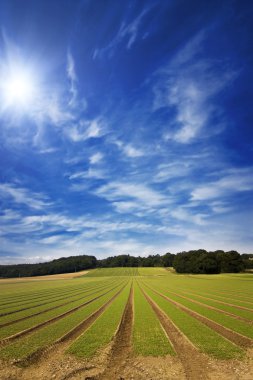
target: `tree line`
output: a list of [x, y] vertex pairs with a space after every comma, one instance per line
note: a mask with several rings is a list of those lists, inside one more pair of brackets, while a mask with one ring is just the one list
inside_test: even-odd
[[65, 257], [48, 262], [35, 264], [0, 265], [0, 277], [5, 278], [16, 277], [39, 276], [63, 273], [77, 272], [82, 270], [98, 268], [119, 267], [173, 267], [177, 273], [209, 274], [228, 273], [237, 273], [246, 270], [253, 269], [253, 254], [244, 254], [240, 255], [237, 251], [226, 251], [220, 250], [209, 252], [203, 249], [198, 250], [191, 250], [187, 252], [180, 252], [176, 254], [168, 253], [161, 255], [157, 254], [146, 257], [126, 255], [119, 255], [99, 260], [94, 256], [85, 255]]
[[65, 257], [53, 260], [49, 262], [40, 263], [36, 264], [27, 264], [5, 265], [0, 265], [0, 277], [6, 277], [4, 278], [39, 276], [56, 274], [77, 272], [82, 270], [95, 268], [97, 264], [97, 259], [93, 256], [83, 255], [78, 256], [72, 256], [65, 258]]

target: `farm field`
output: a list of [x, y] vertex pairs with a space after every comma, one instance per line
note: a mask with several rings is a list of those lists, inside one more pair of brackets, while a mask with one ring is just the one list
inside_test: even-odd
[[160, 380], [171, 379], [241, 379], [248, 380], [253, 378], [253, 274], [193, 275], [178, 275], [170, 269], [162, 268], [100, 268], [84, 273], [80, 273], [80, 277], [70, 276], [32, 280], [27, 278], [19, 279], [0, 280], [0, 380], [15, 379], [54, 379], [58, 380], [73, 379], [156, 379]]

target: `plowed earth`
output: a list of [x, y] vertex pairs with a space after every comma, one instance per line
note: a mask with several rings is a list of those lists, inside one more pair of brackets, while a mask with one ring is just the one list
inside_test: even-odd
[[[186, 380], [253, 380], [253, 351], [252, 340], [234, 332], [200, 315], [157, 291], [165, 299], [180, 308], [200, 322], [214, 330], [223, 337], [244, 350], [246, 356], [241, 360], [221, 360], [215, 359], [199, 351], [193, 344], [159, 307], [147, 292], [145, 287], [140, 283], [140, 287], [167, 337], [170, 341], [176, 354], [175, 356], [155, 357], [150, 356], [146, 357], [135, 356], [132, 347], [132, 335], [134, 323], [134, 291], [137, 281], [133, 278], [129, 278], [133, 283], [119, 324], [109, 344], [105, 347], [101, 347], [95, 357], [79, 359], [65, 352], [69, 346], [95, 322], [114, 301], [121, 292], [124, 287], [120, 286], [118, 291], [103, 305], [52, 345], [43, 349], [24, 362], [14, 362], [0, 360], [0, 380], [46, 380], [50, 379], [61, 380], [134, 380]], [[166, 281], [177, 279], [175, 274], [165, 271], [164, 277]], [[190, 298], [190, 293], [182, 297]], [[220, 310], [221, 314], [230, 314]], [[148, 276], [150, 276], [151, 267], [149, 269]], [[119, 283], [123, 280], [121, 276]]]

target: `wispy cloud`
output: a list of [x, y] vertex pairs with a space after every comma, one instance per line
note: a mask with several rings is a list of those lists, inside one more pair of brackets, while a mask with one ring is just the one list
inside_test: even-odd
[[107, 176], [104, 170], [95, 168], [90, 168], [86, 171], [79, 171], [72, 174], [69, 177], [70, 180], [91, 179], [103, 179], [107, 177]]
[[138, 148], [132, 144], [128, 143], [124, 143], [123, 141], [119, 140], [114, 140], [116, 141], [112, 141], [119, 149], [124, 155], [130, 158], [135, 158], [140, 157], [144, 155], [144, 153], [143, 149]]
[[117, 33], [108, 45], [102, 48], [95, 48], [93, 55], [93, 59], [96, 59], [97, 57], [101, 58], [105, 55], [108, 55], [110, 58], [114, 53], [115, 49], [121, 44], [125, 43], [126, 49], [130, 50], [136, 41], [144, 18], [148, 12], [153, 8], [149, 6], [143, 9], [138, 16], [133, 19], [132, 21], [124, 20], [121, 24]]
[[70, 127], [65, 129], [66, 134], [72, 141], [77, 142], [84, 141], [91, 138], [97, 138], [101, 137], [106, 134], [106, 130], [105, 123], [101, 118], [96, 118], [92, 120], [81, 120], [76, 124]]
[[78, 96], [77, 84], [78, 80], [75, 68], [75, 64], [73, 56], [70, 51], [68, 51], [67, 56], [67, 75], [69, 79], [70, 83], [70, 91], [71, 97], [69, 101], [69, 106], [71, 107], [75, 107], [76, 105], [77, 100]]
[[90, 156], [89, 160], [92, 165], [96, 164], [102, 161], [103, 157], [104, 157], [102, 153], [98, 152]]
[[170, 163], [166, 163], [160, 164], [157, 168], [154, 178], [154, 182], [166, 182], [166, 181], [180, 177], [184, 177], [189, 175], [194, 169], [193, 165], [190, 161], [190, 160], [186, 162], [182, 162], [182, 160], [177, 160], [175, 161]]
[[137, 149], [137, 148], [133, 146], [128, 144], [128, 145], [123, 146], [123, 150], [127, 157], [133, 158], [140, 157], [144, 155], [144, 153], [141, 149]]
[[228, 197], [237, 192], [252, 191], [253, 189], [253, 168], [247, 168], [243, 169], [232, 170], [231, 174], [226, 175], [218, 180], [213, 182], [205, 183], [206, 185], [198, 186], [193, 190], [191, 194], [192, 200], [197, 201], [204, 201], [209, 199], [224, 198]]
[[165, 204], [168, 200], [163, 194], [155, 190], [144, 184], [127, 182], [121, 182], [118, 181], [109, 183], [95, 190], [95, 194], [100, 197], [104, 198], [112, 203], [113, 206], [120, 212], [124, 211], [128, 212], [135, 209], [135, 211], [140, 211], [144, 209], [147, 211], [151, 211]]
[[[226, 67], [222, 68], [220, 63], [205, 59], [202, 55], [202, 43], [206, 36], [204, 32], [201, 32], [188, 42], [167, 65], [159, 70], [156, 76], [156, 82], [154, 86], [154, 95], [153, 110], [155, 111], [161, 108], [167, 107], [176, 113], [174, 120], [170, 121], [164, 134], [166, 140], [172, 140], [184, 144], [192, 142], [194, 139], [216, 133], [224, 127], [224, 123], [221, 110], [218, 103], [213, 100], [221, 91], [233, 81], [236, 76], [236, 72]], [[214, 115], [219, 115], [219, 122], [207, 129], [208, 125], [213, 124]]]
[[37, 209], [42, 209], [49, 206], [51, 204], [46, 196], [41, 193], [36, 193], [31, 191], [31, 190], [8, 183], [3, 183], [1, 184], [0, 185], [0, 192], [3, 198], [9, 198], [14, 202], [18, 204], [23, 204], [30, 208]]
[[[6, 37], [1, 58], [0, 71], [0, 78], [1, 82], [12, 73], [25, 72], [29, 73], [30, 81], [34, 88], [33, 95], [28, 104], [24, 104], [20, 108], [18, 103], [10, 107], [5, 105], [3, 100], [6, 95], [1, 87], [0, 90], [0, 96], [1, 100], [0, 111], [0, 117], [3, 122], [3, 127], [2, 131], [7, 144], [12, 145], [31, 144], [41, 152], [49, 142], [44, 139], [48, 134], [53, 135], [52, 127], [56, 127], [54, 131], [55, 134], [62, 135], [69, 126], [81, 123], [85, 123], [87, 127], [87, 138], [97, 136], [99, 132], [95, 124], [97, 119], [90, 121], [84, 115], [87, 105], [87, 101], [79, 95], [77, 86], [78, 82], [73, 55], [69, 50], [66, 58], [67, 64], [66, 66], [65, 77], [69, 81], [63, 80], [61, 82], [54, 80], [55, 75], [53, 67], [45, 69], [45, 64], [39, 64], [36, 56], [29, 58], [29, 64], [27, 64], [27, 58], [22, 56], [19, 49]], [[73, 128], [72, 134], [74, 139], [82, 139], [82, 134]], [[25, 123], [31, 123], [34, 128], [19, 128]], [[50, 133], [47, 133], [50, 125]]]

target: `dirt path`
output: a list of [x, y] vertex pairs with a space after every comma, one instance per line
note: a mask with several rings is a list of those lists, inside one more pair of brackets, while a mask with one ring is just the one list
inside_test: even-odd
[[131, 342], [133, 319], [133, 285], [132, 285], [127, 303], [123, 314], [122, 319], [115, 337], [111, 352], [111, 356], [107, 367], [102, 375], [97, 377], [97, 379], [102, 380], [108, 380], [115, 379], [118, 377], [120, 378], [125, 366], [127, 358], [128, 358], [131, 351]]
[[151, 298], [147, 295], [143, 289], [142, 290], [144, 295], [158, 317], [161, 324], [169, 338], [178, 356], [181, 361], [184, 368], [186, 379], [193, 380], [200, 380], [209, 379], [208, 372], [208, 359], [195, 348], [192, 344], [186, 337], [174, 324], [167, 316]]
[[159, 295], [179, 308], [203, 323], [217, 332], [232, 342], [241, 347], [246, 348], [252, 347], [253, 343], [253, 340], [238, 333], [227, 328], [208, 318], [203, 316], [196, 312], [171, 299], [163, 294], [150, 287], [146, 285], [146, 286]]

